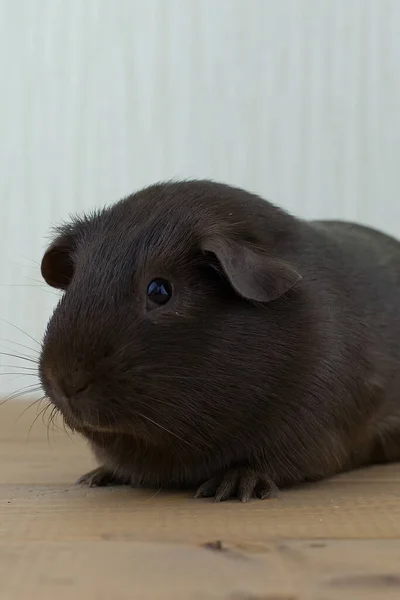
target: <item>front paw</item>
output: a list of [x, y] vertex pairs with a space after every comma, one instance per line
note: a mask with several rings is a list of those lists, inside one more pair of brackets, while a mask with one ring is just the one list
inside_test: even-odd
[[101, 466], [85, 474], [78, 479], [77, 484], [80, 485], [85, 485], [91, 487], [101, 487], [123, 485], [127, 485], [129, 482], [122, 479], [115, 475], [111, 472], [106, 470], [104, 467]]
[[193, 498], [214, 497], [215, 502], [223, 501], [235, 497], [241, 501], [246, 502], [253, 498], [265, 499], [278, 496], [278, 489], [271, 479], [264, 474], [250, 468], [233, 468], [218, 475], [212, 478], [200, 486]]

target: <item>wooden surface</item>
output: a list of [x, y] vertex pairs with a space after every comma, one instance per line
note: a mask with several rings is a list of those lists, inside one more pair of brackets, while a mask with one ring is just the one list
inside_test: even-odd
[[319, 484], [283, 492], [279, 499], [253, 502], [246, 505], [230, 502], [217, 505], [208, 500], [195, 501], [187, 494], [124, 489], [91, 489], [75, 487], [74, 482], [80, 474], [92, 467], [93, 461], [83, 441], [57, 430], [48, 432], [39, 419], [28, 435], [30, 426], [36, 415], [34, 407], [19, 417], [26, 407], [20, 403], [0, 407], [0, 600], [51, 599], [164, 599], [289, 600], [314, 599], [400, 598], [400, 466], [393, 465], [347, 474]]

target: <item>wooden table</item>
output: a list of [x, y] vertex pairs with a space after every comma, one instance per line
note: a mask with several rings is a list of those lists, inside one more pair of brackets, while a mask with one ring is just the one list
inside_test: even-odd
[[213, 599], [236, 600], [365, 599], [400, 598], [400, 465], [392, 465], [346, 474], [329, 481], [283, 492], [280, 498], [243, 504], [234, 501], [218, 504], [208, 500], [193, 501], [188, 494], [125, 489], [88, 489], [74, 486], [75, 479], [94, 464], [83, 440], [58, 430], [48, 432], [39, 419], [27, 434], [36, 414], [35, 408], [28, 409], [19, 419], [26, 407], [23, 403], [14, 402], [0, 406], [0, 600], [116, 599], [165, 600]]

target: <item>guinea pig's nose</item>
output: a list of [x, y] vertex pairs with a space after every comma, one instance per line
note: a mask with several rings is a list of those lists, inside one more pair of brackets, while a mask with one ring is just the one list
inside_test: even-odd
[[84, 392], [89, 388], [90, 382], [80, 380], [72, 378], [73, 379], [65, 380], [59, 382], [60, 389], [67, 399], [80, 395]]

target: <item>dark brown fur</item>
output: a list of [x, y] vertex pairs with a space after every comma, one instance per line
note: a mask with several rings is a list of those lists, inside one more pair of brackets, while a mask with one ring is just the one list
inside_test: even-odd
[[[163, 183], [147, 188], [98, 213], [76, 219], [58, 229], [56, 238], [43, 258], [42, 273], [48, 284], [66, 290], [50, 321], [43, 344], [39, 371], [45, 392], [64, 415], [67, 424], [87, 437], [102, 466], [81, 480], [91, 484], [129, 483], [142, 486], [199, 488], [197, 495], [214, 496], [219, 500], [235, 496], [247, 501], [251, 496], [267, 497], [278, 487], [319, 479], [378, 460], [400, 459], [400, 402], [396, 377], [400, 363], [400, 244], [392, 238], [360, 226], [336, 222], [305, 222], [240, 189], [205, 181]], [[149, 306], [145, 289], [155, 276], [171, 280], [174, 291], [171, 301], [161, 307]]]

